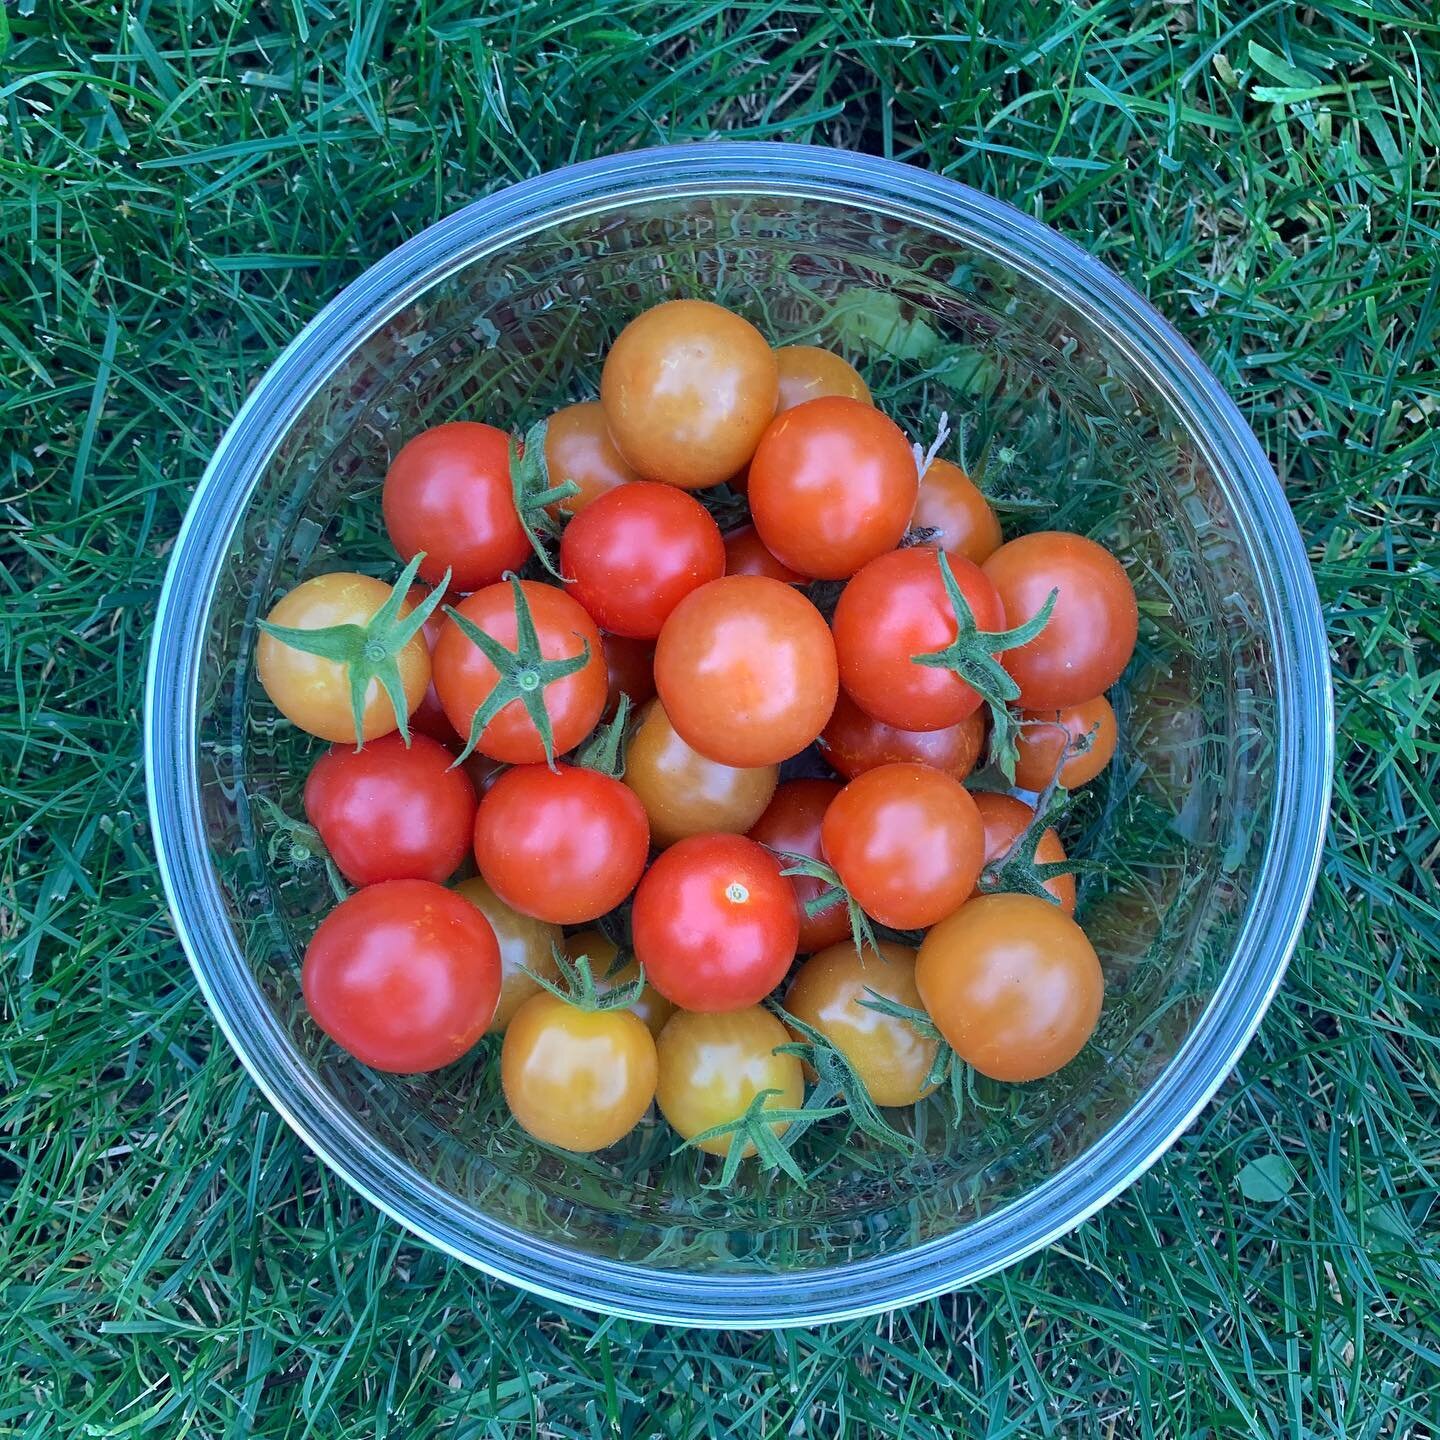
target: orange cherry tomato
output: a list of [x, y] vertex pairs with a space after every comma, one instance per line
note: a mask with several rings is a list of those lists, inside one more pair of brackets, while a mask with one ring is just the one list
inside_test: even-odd
[[[564, 949], [572, 961], [584, 956], [588, 959], [597, 990], [602, 995], [632, 983], [639, 972], [639, 964], [633, 957], [611, 973], [618, 954], [618, 947], [600, 931], [592, 929], [575, 933], [564, 941]], [[643, 1022], [653, 1035], [657, 1036], [675, 1010], [675, 1006], [663, 996], [647, 981], [639, 997], [626, 1008]]]
[[1073, 790], [1096, 778], [1112, 760], [1119, 740], [1114, 710], [1104, 696], [1056, 710], [1020, 712], [1016, 741], [1018, 753], [1015, 782], [1018, 787], [1039, 792], [1049, 783], [1066, 745], [1088, 736], [1087, 747], [1068, 757], [1060, 771], [1059, 784]]
[[930, 465], [920, 483], [915, 510], [911, 520], [912, 529], [932, 529], [939, 532], [925, 542], [952, 555], [959, 554], [978, 566], [999, 548], [1003, 538], [999, 522], [988, 501], [961, 467], [937, 458]]
[[842, 691], [831, 717], [820, 737], [820, 749], [833, 770], [850, 779], [883, 764], [911, 761], [937, 769], [960, 781], [974, 769], [983, 748], [986, 730], [986, 712], [978, 709], [956, 724], [933, 731], [903, 731], [869, 715]]
[[478, 909], [489, 922], [499, 948], [501, 971], [498, 1005], [485, 1033], [502, 1033], [520, 1006], [542, 989], [534, 976], [555, 980], [559, 974], [554, 948], [562, 942], [561, 927], [521, 913], [501, 901], [480, 876], [460, 881], [454, 888], [456, 893]]
[[642, 479], [620, 453], [611, 437], [602, 405], [597, 401], [588, 401], [563, 407], [550, 417], [545, 430], [544, 453], [549, 484], [556, 487], [570, 480], [579, 487], [578, 493], [547, 507], [553, 516], [577, 515], [601, 495], [620, 486]]
[[[773, 852], [784, 869], [788, 864], [786, 853], [821, 860], [821, 825], [825, 812], [842, 787], [836, 782], [823, 779], [794, 779], [779, 786], [764, 813], [749, 831], [749, 837]], [[811, 916], [806, 914], [805, 905], [825, 891], [824, 883], [811, 877], [789, 876], [801, 921], [797, 949], [804, 954], [820, 950], [850, 935], [848, 912], [842, 899]]]
[[825, 396], [842, 396], [868, 404], [873, 403], [869, 388], [854, 367], [834, 352], [810, 345], [794, 345], [776, 348], [775, 353], [779, 385], [777, 413], [788, 410], [808, 401]]
[[1000, 1081], [1025, 1082], [1052, 1074], [1077, 1056], [1094, 1031], [1103, 1001], [1103, 978], [1098, 958], [1081, 928], [1054, 905], [1032, 896], [1006, 894], [973, 899], [929, 931], [919, 950], [915, 978], [927, 1012], [959, 1057], [983, 1074]]
[[724, 539], [725, 553], [725, 575], [760, 575], [789, 584], [804, 583], [804, 578], [784, 565], [766, 549], [753, 526], [745, 525], [727, 534]]
[[[980, 815], [984, 832], [984, 864], [988, 865], [1002, 856], [1035, 816], [1033, 808], [1011, 796], [985, 791], [971, 791], [972, 798]], [[1055, 896], [1065, 914], [1073, 916], [1076, 904], [1076, 883], [1073, 874], [1057, 875], [1046, 883], [1046, 890]], [[1049, 827], [1044, 832], [1035, 852], [1035, 860], [1042, 864], [1060, 863], [1066, 859], [1066, 853], [1055, 828]], [[977, 896], [982, 892], [977, 888], [971, 896]]]

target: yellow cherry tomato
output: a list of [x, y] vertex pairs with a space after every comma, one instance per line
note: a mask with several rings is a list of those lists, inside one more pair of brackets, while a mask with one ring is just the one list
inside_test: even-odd
[[[613, 975], [607, 974], [618, 953], [617, 946], [599, 931], [593, 929], [579, 932], [567, 938], [564, 943], [567, 956], [573, 960], [585, 955], [591, 963], [591, 970], [597, 989], [602, 995], [633, 982], [639, 972], [638, 963], [632, 958]], [[642, 1020], [653, 1035], [658, 1036], [676, 1007], [647, 982], [640, 996], [626, 1008]]]
[[779, 413], [816, 398], [838, 395], [872, 404], [870, 389], [855, 369], [839, 355], [819, 347], [804, 345], [778, 347], [775, 352], [779, 381], [779, 394], [776, 409]]
[[520, 1006], [543, 988], [529, 972], [554, 981], [559, 974], [553, 947], [562, 944], [562, 932], [559, 926], [523, 914], [511, 908], [498, 898], [482, 878], [474, 877], [456, 884], [455, 891], [482, 912], [490, 923], [499, 947], [501, 966], [501, 983], [498, 1005], [486, 1033], [502, 1033]]

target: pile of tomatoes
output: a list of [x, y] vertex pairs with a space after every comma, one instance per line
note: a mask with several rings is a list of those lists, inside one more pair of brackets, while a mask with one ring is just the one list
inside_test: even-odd
[[[501, 1034], [502, 1090], [516, 1121], [540, 1141], [577, 1152], [615, 1144], [656, 1104], [682, 1138], [717, 1155], [762, 1150], [801, 1114], [823, 1050], [873, 1106], [913, 1106], [956, 1061], [998, 1081], [1033, 1081], [1070, 1062], [1092, 1034], [1102, 1003], [1101, 965], [1074, 916], [1075, 879], [1051, 820], [1051, 799], [1099, 775], [1116, 748], [1115, 717], [1104, 694], [1128, 664], [1138, 632], [1136, 600], [1122, 565], [1099, 544], [1075, 534], [1041, 531], [1005, 541], [990, 505], [962, 469], [914, 447], [842, 357], [810, 346], [772, 347], [746, 319], [707, 301], [675, 300], [642, 313], [621, 332], [604, 362], [599, 400], [565, 407], [519, 442], [485, 423], [442, 423], [404, 443], [384, 480], [383, 521], [405, 568], [394, 586], [358, 573], [323, 573], [285, 594], [260, 628], [257, 673], [271, 700], [292, 723], [332, 743], [304, 785], [305, 814], [352, 893], [321, 920], [303, 958], [303, 994], [316, 1024], [367, 1066], [409, 1074], [453, 1064], [488, 1034]], [[714, 515], [742, 511], [750, 522], [723, 534]]]

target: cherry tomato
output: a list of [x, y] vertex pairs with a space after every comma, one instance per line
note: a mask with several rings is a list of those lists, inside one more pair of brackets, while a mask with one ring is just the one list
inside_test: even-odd
[[[1033, 819], [1034, 809], [1019, 799], [994, 792], [972, 791], [972, 798], [981, 817], [984, 834], [984, 865], [1002, 857]], [[1054, 877], [1046, 883], [1046, 890], [1055, 897], [1065, 914], [1073, 916], [1076, 904], [1076, 881], [1071, 873]], [[1042, 864], [1060, 863], [1066, 859], [1066, 852], [1055, 828], [1049, 827], [1044, 832], [1035, 852], [1035, 860]], [[982, 893], [977, 886], [973, 896]]]
[[825, 856], [853, 898], [876, 921], [899, 931], [931, 926], [960, 906], [974, 889], [983, 861], [983, 827], [973, 799], [956, 780], [925, 766], [905, 763], [880, 766], [849, 782], [828, 809], [821, 828]]
[[1061, 532], [1037, 532], [1007, 542], [984, 563], [983, 569], [1000, 594], [1009, 627], [1019, 626], [1038, 612], [1052, 591], [1059, 591], [1054, 611], [1044, 630], [1033, 641], [1004, 653], [1001, 661], [1020, 687], [1019, 705], [1025, 709], [1050, 709], [1078, 704], [1104, 692], [1119, 678], [1134, 651], [1139, 617], [1134, 591], [1124, 569], [1109, 551], [1082, 536]]
[[503, 1033], [521, 1004], [542, 990], [534, 975], [554, 980], [559, 972], [554, 949], [562, 943], [562, 932], [559, 926], [522, 914], [500, 900], [480, 876], [463, 880], [454, 887], [455, 892], [477, 908], [491, 925], [499, 949], [501, 972], [499, 999], [486, 1033]]
[[[756, 1096], [769, 1089], [776, 1092], [761, 1103], [764, 1109], [798, 1110], [804, 1098], [803, 1066], [795, 1055], [776, 1051], [792, 1039], [782, 1022], [766, 1010], [757, 1006], [719, 1014], [676, 1011], [657, 1039], [658, 1062], [657, 1103], [670, 1125], [684, 1140], [743, 1117]], [[727, 1155], [735, 1138], [731, 1132], [700, 1142], [697, 1148], [714, 1155]], [[788, 1120], [770, 1126], [777, 1137], [788, 1128]], [[745, 1140], [742, 1156], [754, 1155], [754, 1143]]]
[[423, 735], [413, 736], [409, 748], [397, 733], [375, 740], [359, 750], [343, 745], [335, 745], [315, 763], [304, 788], [304, 810], [343, 876], [357, 887], [392, 879], [424, 879], [439, 882], [451, 876], [468, 853], [476, 808], [475, 790], [462, 769], [452, 769], [453, 756], [445, 747]]
[[867, 404], [872, 403], [871, 392], [854, 367], [833, 352], [815, 346], [793, 345], [778, 348], [774, 351], [778, 371], [779, 387], [777, 414], [806, 402], [824, 396], [842, 396]]
[[1081, 928], [1055, 906], [1033, 896], [1005, 894], [973, 899], [931, 930], [920, 947], [916, 970], [916, 984], [933, 1021], [960, 1058], [991, 1079], [1014, 1082], [1036, 1080], [1057, 1071], [1077, 1055], [1096, 1028], [1103, 997], [1103, 976], [1095, 953]]
[[911, 1023], [869, 1008], [864, 1002], [877, 995], [914, 1009], [923, 1009], [914, 978], [916, 951], [904, 945], [883, 941], [861, 957], [849, 940], [818, 952], [803, 963], [791, 983], [784, 1003], [787, 1012], [824, 1034], [849, 1061], [877, 1106], [912, 1105], [936, 1087], [927, 1080], [938, 1050], [937, 1041], [922, 1036]]
[[715, 834], [681, 840], [656, 859], [636, 890], [632, 911], [632, 933], [636, 957], [657, 990], [680, 1008], [699, 1011], [735, 1010], [759, 1002], [777, 985], [795, 957], [798, 934], [798, 916], [793, 893], [777, 862], [763, 847], [742, 836]]
[[657, 305], [630, 322], [615, 341], [603, 366], [600, 397], [611, 434], [621, 454], [642, 477], [691, 490], [721, 483], [747, 463], [773, 414], [778, 392], [778, 370], [772, 350], [752, 324], [722, 307], [706, 301], [678, 300]]
[[620, 487], [596, 499], [565, 528], [560, 547], [561, 572], [569, 583], [568, 591], [606, 631], [633, 638], [653, 639], [674, 607], [690, 592], [725, 573], [725, 547], [718, 526], [705, 508], [689, 494], [666, 485], [641, 482]]
[[[788, 864], [782, 852], [821, 859], [821, 823], [827, 809], [841, 788], [837, 782], [821, 779], [795, 779], [780, 785], [762, 816], [749, 831], [749, 837], [775, 853], [783, 870]], [[808, 953], [825, 948], [850, 935], [847, 908], [841, 899], [812, 916], [806, 916], [804, 905], [827, 888], [821, 881], [803, 875], [789, 878], [799, 911], [798, 951]]]
[[1070, 756], [1060, 770], [1059, 783], [1067, 789], [1075, 789], [1094, 779], [1108, 766], [1116, 750], [1118, 735], [1115, 713], [1104, 696], [1056, 710], [1021, 712], [1018, 717], [1021, 723], [1016, 739], [1018, 753], [1015, 785], [1038, 792], [1050, 782], [1066, 745], [1088, 736], [1088, 747]]
[[977, 565], [981, 564], [1003, 543], [1000, 525], [990, 504], [961, 467], [937, 458], [930, 465], [921, 481], [910, 527], [916, 529], [934, 529], [937, 533], [926, 542], [951, 555], [960, 555]]
[[526, 1132], [549, 1145], [586, 1154], [617, 1143], [641, 1121], [655, 1096], [658, 1066], [655, 1041], [643, 1022], [623, 1009], [586, 1011], [549, 993], [539, 993], [523, 1003], [506, 1029], [501, 1056], [502, 1087], [511, 1112]]
[[415, 436], [398, 451], [387, 473], [381, 498], [385, 523], [394, 548], [406, 562], [420, 551], [426, 552], [418, 573], [428, 584], [439, 584], [448, 567], [451, 587], [461, 593], [495, 583], [505, 571], [518, 569], [532, 553], [530, 543], [515, 508], [510, 467], [510, 436], [490, 425], [459, 421], [438, 425]]
[[552, 516], [577, 515], [601, 495], [622, 485], [637, 481], [641, 478], [621, 456], [610, 434], [603, 407], [598, 401], [589, 401], [563, 407], [550, 417], [545, 431], [544, 454], [549, 483], [554, 487], [570, 481], [579, 486], [579, 492], [548, 507]]
[[635, 795], [615, 778], [563, 763], [553, 770], [543, 765], [520, 766], [501, 774], [481, 803], [474, 828], [475, 855], [483, 878], [504, 902], [523, 913], [558, 924], [586, 923], [622, 904], [641, 877], [649, 849], [648, 825], [643, 807]]
[[657, 700], [645, 709], [627, 744], [624, 781], [638, 796], [649, 819], [652, 844], [661, 849], [689, 836], [715, 832], [744, 833], [758, 820], [773, 796], [778, 782], [778, 765], [738, 768], [720, 764], [696, 752], [677, 735], [662, 704]]
[[[426, 618], [422, 630], [426, 646], [432, 658], [432, 676], [421, 703], [407, 716], [410, 731], [428, 736], [442, 743], [451, 744], [458, 738], [439, 700], [433, 681], [433, 653], [446, 619], [442, 608], [438, 607]], [[407, 594], [407, 612], [425, 600], [430, 592], [425, 586], [412, 585]]]
[[868, 715], [842, 690], [835, 709], [820, 738], [820, 749], [833, 770], [849, 779], [884, 764], [909, 761], [934, 768], [962, 781], [973, 769], [983, 748], [985, 736], [985, 711], [977, 710], [955, 725], [932, 731], [902, 731]]
[[746, 767], [774, 764], [795, 755], [816, 739], [833, 710], [837, 692], [835, 646], [823, 616], [805, 596], [782, 582], [758, 576], [728, 576], [709, 583], [687, 596], [671, 614], [657, 642], [655, 673], [658, 692], [676, 732], [703, 755], [727, 765]]
[[896, 547], [907, 528], [915, 502], [918, 482], [914, 458], [904, 434], [890, 419], [868, 404], [846, 397], [827, 397], [806, 402], [777, 416], [763, 436], [751, 462], [748, 491], [753, 521], [766, 547], [785, 565], [804, 575], [820, 578], [846, 578], [876, 557]]
[[[584, 956], [588, 958], [597, 990], [602, 995], [633, 982], [639, 972], [638, 962], [631, 958], [611, 973], [618, 954], [618, 947], [598, 930], [591, 929], [576, 933], [565, 940], [565, 951], [572, 961]], [[675, 1010], [674, 1006], [647, 981], [639, 997], [626, 1008], [643, 1022], [653, 1035], [657, 1036]]]
[[[347, 665], [290, 647], [262, 631], [256, 643], [257, 674], [267, 695], [285, 717], [301, 729], [331, 742], [355, 741], [355, 729], [350, 701]], [[387, 600], [391, 588], [373, 577], [347, 572], [332, 572], [305, 581], [280, 599], [265, 618], [278, 627], [321, 630], [337, 625], [365, 625]], [[397, 658], [404, 693], [411, 713], [420, 705], [430, 680], [430, 656], [422, 634], [409, 639]], [[367, 741], [396, 730], [398, 724], [391, 702], [376, 678], [367, 685], [362, 710], [362, 736]]]
[[[893, 726], [918, 732], [955, 725], [982, 705], [982, 695], [952, 670], [915, 664], [914, 656], [943, 649], [957, 638], [955, 611], [946, 593], [936, 551], [923, 546], [890, 552], [870, 562], [847, 584], [837, 604], [832, 622], [842, 687], [864, 711]], [[961, 556], [948, 557], [954, 577], [982, 632], [1004, 629], [1004, 613], [998, 595], [978, 567]]]
[[500, 986], [500, 958], [494, 934], [485, 917], [464, 899], [431, 880], [392, 880], [368, 886], [341, 902], [322, 921], [306, 949], [302, 969], [302, 989], [309, 1013], [322, 1030], [348, 1052], [374, 1069], [407, 1074], [436, 1070], [457, 1060], [479, 1040], [494, 1013]]
[[602, 633], [602, 647], [607, 670], [607, 698], [602, 718], [607, 720], [613, 717], [618, 707], [621, 694], [628, 695], [633, 706], [641, 706], [654, 696], [653, 643]]
[[[543, 658], [553, 660], [575, 657], [589, 644], [589, 662], [581, 669], [548, 684], [544, 690], [544, 703], [552, 726], [555, 754], [567, 752], [586, 738], [603, 713], [607, 690], [606, 667], [600, 635], [585, 609], [557, 588], [525, 580], [520, 585], [530, 607]], [[434, 656], [436, 690], [457, 733], [468, 738], [471, 721], [497, 684], [498, 674], [490, 659], [448, 618]], [[546, 759], [542, 739], [518, 698], [505, 705], [483, 730], [477, 749], [494, 759], [517, 765], [537, 763]], [[491, 585], [466, 597], [455, 609], [512, 653], [518, 643], [514, 598], [510, 584]]]
[[765, 547], [753, 526], [745, 525], [729, 533], [724, 539], [725, 555], [725, 574], [730, 575], [759, 575], [786, 583], [803, 583], [804, 578], [781, 563]]

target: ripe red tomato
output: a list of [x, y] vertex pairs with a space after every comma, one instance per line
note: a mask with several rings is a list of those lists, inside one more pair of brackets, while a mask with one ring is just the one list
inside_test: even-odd
[[621, 485], [637, 481], [641, 478], [621, 456], [610, 435], [602, 405], [596, 400], [563, 407], [551, 416], [545, 429], [544, 452], [548, 482], [553, 487], [569, 481], [579, 486], [578, 493], [547, 507], [554, 518], [578, 514], [601, 495]]
[[868, 715], [842, 690], [831, 718], [820, 737], [820, 749], [833, 770], [850, 779], [881, 765], [909, 761], [934, 768], [962, 781], [975, 767], [985, 741], [985, 711], [977, 710], [955, 725], [932, 731], [911, 731], [893, 727]]
[[[525, 580], [520, 586], [530, 607], [542, 656], [546, 661], [577, 657], [588, 643], [590, 661], [581, 669], [544, 686], [544, 703], [553, 731], [554, 753], [561, 754], [577, 746], [594, 728], [605, 708], [607, 688], [606, 667], [599, 630], [582, 607], [558, 588]], [[468, 738], [472, 718], [489, 697], [499, 678], [496, 666], [448, 617], [434, 653], [434, 684], [456, 733]], [[520, 699], [507, 703], [484, 728], [477, 749], [492, 758], [511, 764], [536, 764], [546, 759], [542, 740]], [[511, 652], [517, 649], [517, 625], [512, 587], [503, 582], [473, 593], [455, 607], [460, 614]]]
[[786, 584], [759, 576], [727, 576], [689, 594], [670, 615], [656, 645], [655, 674], [658, 692], [676, 732], [699, 753], [728, 766], [751, 767], [774, 764], [797, 754], [817, 737], [835, 706], [837, 683], [834, 643], [823, 617], [807, 598]]
[[798, 915], [793, 892], [778, 863], [762, 846], [740, 835], [716, 834], [682, 839], [657, 858], [637, 888], [632, 908], [632, 934], [636, 957], [656, 990], [684, 1010], [712, 1012], [734, 1010], [756, 1004], [782, 980], [797, 951]]
[[[776, 853], [783, 869], [789, 864], [779, 852], [802, 855], [815, 860], [821, 860], [821, 823], [827, 809], [842, 787], [836, 782], [823, 779], [796, 779], [780, 784], [763, 815], [749, 831], [749, 837]], [[849, 937], [850, 929], [846, 906], [841, 899], [812, 916], [805, 915], [805, 904], [822, 893], [826, 886], [812, 877], [789, 876], [799, 912], [798, 950], [803, 953], [815, 952]]]
[[804, 345], [777, 347], [775, 351], [779, 382], [777, 413], [792, 409], [801, 404], [823, 396], [845, 396], [866, 404], [872, 403], [870, 391], [859, 373], [839, 355], [819, 347]]
[[1067, 789], [1076, 789], [1097, 777], [1112, 760], [1118, 741], [1116, 718], [1109, 701], [1102, 696], [1082, 703], [1048, 711], [1022, 711], [1017, 718], [1022, 722], [1017, 734], [1016, 786], [1039, 792], [1048, 784], [1067, 744], [1088, 736], [1088, 746], [1063, 762], [1058, 782]]
[[959, 907], [973, 890], [983, 862], [983, 826], [973, 799], [955, 779], [918, 764], [890, 764], [866, 772], [846, 785], [827, 811], [822, 824], [822, 844], [826, 860], [833, 866], [851, 896], [875, 921], [898, 930], [920, 929], [934, 924]]
[[[1034, 809], [1015, 797], [986, 791], [972, 791], [972, 796], [982, 821], [984, 833], [984, 865], [988, 865], [1005, 854], [1034, 817]], [[1076, 904], [1076, 883], [1073, 873], [1054, 876], [1045, 886], [1067, 915], [1073, 915]], [[1045, 830], [1035, 851], [1035, 860], [1041, 864], [1061, 863], [1066, 859], [1066, 852], [1055, 829], [1051, 826]], [[978, 887], [971, 895], [976, 896], [982, 893]]]
[[560, 550], [561, 572], [569, 583], [568, 593], [581, 604], [604, 631], [633, 638], [653, 639], [677, 604], [693, 590], [725, 573], [725, 546], [717, 525], [706, 509], [690, 495], [669, 485], [640, 482], [619, 487], [594, 500], [565, 527]]
[[[419, 705], [414, 708], [408, 716], [408, 725], [412, 732], [422, 734], [446, 744], [454, 743], [458, 738], [440, 702], [434, 686], [432, 678]], [[421, 630], [433, 663], [433, 653], [446, 619], [442, 608], [438, 607], [427, 618]], [[412, 585], [407, 593], [406, 602], [407, 613], [425, 600], [430, 593], [425, 586]]]
[[[893, 726], [916, 731], [940, 729], [957, 723], [980, 707], [983, 697], [953, 670], [915, 664], [912, 657], [946, 648], [958, 636], [954, 609], [946, 592], [936, 551], [924, 546], [890, 552], [870, 562], [845, 586], [832, 619], [841, 685], [863, 710]], [[948, 557], [953, 574], [982, 632], [1004, 629], [1004, 611], [994, 587], [974, 564], [960, 556]]]
[[324, 918], [307, 947], [302, 968], [302, 990], [310, 1014], [323, 1031], [356, 1058], [375, 1069], [407, 1074], [435, 1070], [456, 1061], [480, 1039], [495, 1010], [500, 987], [500, 959], [493, 931], [483, 915], [462, 897], [428, 880], [391, 880], [365, 887], [339, 904]]
[[725, 574], [730, 575], [758, 575], [788, 583], [804, 583], [804, 578], [781, 563], [764, 545], [753, 526], [745, 525], [727, 534], [724, 539], [725, 555]]
[[1133, 653], [1139, 628], [1135, 593], [1124, 569], [1106, 549], [1085, 537], [1062, 532], [1037, 532], [1007, 542], [984, 563], [983, 570], [999, 592], [1009, 627], [1019, 626], [1037, 613], [1053, 590], [1059, 594], [1046, 628], [1033, 641], [1003, 653], [1002, 662], [1021, 689], [1018, 704], [1028, 711], [1076, 705], [1103, 693], [1119, 678]]
[[406, 443], [392, 461], [383, 487], [382, 504], [387, 531], [398, 553], [407, 562], [422, 550], [426, 553], [418, 574], [428, 583], [437, 585], [449, 568], [451, 588], [462, 593], [495, 583], [505, 571], [518, 569], [531, 554], [531, 545], [515, 509], [510, 468], [510, 436], [488, 425], [458, 420], [425, 430]]
[[423, 879], [440, 882], [452, 875], [468, 852], [476, 807], [475, 790], [463, 770], [451, 768], [453, 757], [445, 747], [423, 735], [413, 736], [409, 748], [397, 733], [370, 742], [361, 750], [336, 744], [315, 763], [304, 788], [304, 811], [342, 874], [356, 887], [393, 879]]
[[775, 357], [760, 332], [745, 319], [709, 301], [677, 300], [659, 304], [631, 321], [616, 339], [603, 365], [600, 398], [614, 441], [627, 462], [645, 478], [691, 490], [721, 483], [745, 465], [775, 410], [779, 377]]
[[1001, 527], [990, 504], [960, 466], [937, 458], [930, 465], [921, 481], [911, 525], [915, 529], [934, 529], [937, 533], [926, 542], [952, 556], [958, 554], [979, 566], [1002, 544]]
[[553, 770], [543, 765], [519, 766], [500, 775], [481, 803], [473, 826], [475, 854], [482, 876], [497, 896], [516, 911], [558, 924], [576, 924], [599, 918], [622, 903], [642, 876], [649, 847], [649, 827], [643, 807], [635, 794], [615, 778], [562, 763]]
[[917, 958], [916, 983], [930, 1017], [961, 1059], [983, 1074], [1004, 1082], [1026, 1082], [1047, 1076], [1074, 1059], [1094, 1031], [1103, 1001], [1103, 975], [1094, 950], [1080, 927], [1049, 902], [1032, 896], [1005, 894], [973, 899], [933, 928], [924, 939]]
[[655, 695], [653, 665], [654, 647], [651, 643], [602, 632], [602, 645], [607, 671], [607, 695], [603, 718], [608, 720], [615, 715], [622, 693], [629, 697], [633, 707], [640, 707]]
[[819, 578], [844, 578], [900, 543], [914, 509], [918, 482], [914, 458], [903, 431], [877, 409], [856, 399], [833, 396], [809, 401], [777, 416], [764, 434], [750, 464], [748, 493], [755, 527], [767, 548], [785, 565], [802, 574]]

